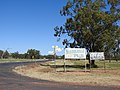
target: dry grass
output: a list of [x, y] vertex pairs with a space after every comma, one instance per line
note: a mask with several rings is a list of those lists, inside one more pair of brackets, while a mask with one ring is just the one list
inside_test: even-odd
[[[120, 87], [120, 70], [107, 70], [105, 74], [103, 70], [94, 70], [90, 73], [91, 72], [56, 72], [55, 69], [51, 68], [48, 66], [43, 66], [36, 64], [31, 64], [33, 65], [21, 66], [17, 67], [13, 70], [16, 72], [22, 75], [31, 77], [41, 79], [53, 81], [62, 82], [69, 82], [82, 84], [93, 85], [108, 86], [116, 86]], [[45, 64], [48, 65], [48, 64], [49, 63]]]

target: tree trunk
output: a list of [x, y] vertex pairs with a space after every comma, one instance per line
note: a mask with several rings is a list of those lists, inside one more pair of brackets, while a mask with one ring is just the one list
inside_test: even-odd
[[91, 62], [89, 59], [89, 64], [94, 65], [95, 65], [95, 60], [91, 60]]
[[91, 65], [95, 65], [95, 60], [91, 60]]
[[92, 65], [89, 67], [96, 67], [98, 65], [95, 65], [95, 60], [91, 60], [91, 62], [89, 58], [89, 65]]

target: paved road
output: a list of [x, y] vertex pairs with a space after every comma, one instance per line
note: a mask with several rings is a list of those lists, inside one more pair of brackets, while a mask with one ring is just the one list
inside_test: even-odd
[[65, 84], [67, 85], [60, 83], [53, 82], [42, 80], [33, 79], [31, 78], [22, 76], [17, 74], [13, 72], [12, 73], [12, 69], [16, 66], [26, 64], [30, 64], [28, 63], [3, 63], [5, 64], [0, 64], [0, 90], [120, 90], [120, 88], [114, 88], [100, 87], [84, 86], [69, 85]]

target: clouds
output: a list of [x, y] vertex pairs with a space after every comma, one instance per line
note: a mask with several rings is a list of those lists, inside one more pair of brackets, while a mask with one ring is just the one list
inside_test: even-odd
[[55, 49], [55, 52], [60, 52], [64, 49], [62, 48], [60, 48], [57, 46], [52, 46], [53, 49]]
[[64, 48], [56, 48], [56, 52], [61, 52], [63, 49]]
[[50, 55], [54, 55], [54, 51], [48, 51], [49, 56]]
[[[52, 46], [53, 49], [55, 49], [52, 51], [48, 51], [49, 56], [50, 55], [55, 55], [53, 54], [56, 53], [63, 51], [63, 48], [59, 48], [58, 46]], [[54, 51], [55, 50], [55, 51], [54, 53]]]

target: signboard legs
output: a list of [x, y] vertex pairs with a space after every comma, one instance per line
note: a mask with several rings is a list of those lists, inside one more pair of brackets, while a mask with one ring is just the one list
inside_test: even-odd
[[105, 58], [104, 60], [104, 70], [106, 74], [106, 69]]
[[65, 61], [65, 57], [64, 59], [64, 72], [66, 72], [66, 68]]
[[86, 62], [86, 58], [85, 60], [85, 73], [87, 69]]
[[91, 68], [91, 59], [89, 62], [90, 67], [89, 65], [90, 69], [90, 73], [92, 71]]
[[54, 61], [55, 71], [56, 69], [56, 51], [54, 46]]

